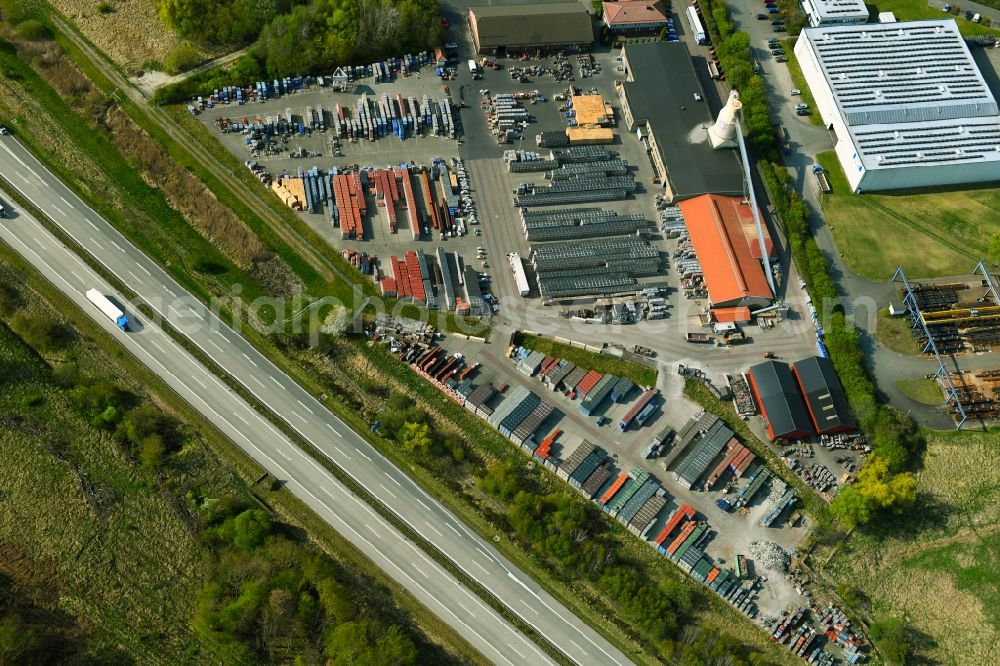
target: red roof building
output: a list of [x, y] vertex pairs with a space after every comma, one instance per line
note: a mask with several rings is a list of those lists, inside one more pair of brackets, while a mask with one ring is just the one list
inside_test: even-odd
[[639, 31], [658, 31], [667, 25], [667, 18], [662, 6], [659, 2], [646, 2], [639, 0], [628, 0], [624, 1], [603, 2], [603, 22], [614, 32]]
[[[771, 303], [772, 297], [760, 259], [760, 250], [751, 209], [740, 197], [705, 194], [679, 203], [695, 251], [702, 270], [712, 308], [765, 307]], [[765, 226], [765, 247], [769, 254], [773, 252], [773, 245]]]

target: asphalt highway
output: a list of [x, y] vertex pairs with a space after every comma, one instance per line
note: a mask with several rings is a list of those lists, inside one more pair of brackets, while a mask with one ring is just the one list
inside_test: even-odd
[[[527, 623], [535, 627], [575, 663], [621, 665], [632, 663], [603, 637], [580, 620], [401, 471], [189, 293], [91, 209], [11, 136], [0, 137], [0, 173], [42, 212], [157, 313], [290, 426]], [[497, 664], [551, 663], [551, 659], [349, 491], [153, 323], [121, 297], [27, 213], [7, 200], [10, 218], [0, 220], [0, 236], [215, 425], [355, 545], [486, 656]], [[123, 334], [85, 298], [84, 292], [93, 286], [119, 302], [136, 324]]]

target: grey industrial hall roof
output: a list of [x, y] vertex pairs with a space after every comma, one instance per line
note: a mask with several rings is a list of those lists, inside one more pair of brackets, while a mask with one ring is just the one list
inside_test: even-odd
[[649, 121], [673, 189], [679, 199], [707, 193], [726, 194], [743, 194], [743, 175], [736, 151], [729, 149], [714, 150], [708, 140], [707, 130], [715, 121], [706, 102], [695, 101], [694, 92], [706, 99], [688, 50], [684, 42], [654, 42], [626, 45], [625, 50], [633, 81], [623, 82], [630, 110], [637, 123]]
[[800, 432], [813, 433], [813, 427], [797, 385], [788, 364], [778, 361], [768, 361], [751, 367], [749, 371], [761, 402], [761, 406], [774, 437], [780, 437], [793, 433]]
[[1000, 161], [1000, 109], [953, 19], [877, 24], [855, 24], [804, 28], [799, 37], [809, 45], [811, 65], [819, 69], [857, 149], [857, 157], [868, 170], [876, 169]]
[[831, 361], [827, 358], [815, 356], [794, 363], [792, 367], [808, 406], [811, 415], [818, 431], [822, 432], [843, 426], [853, 427], [855, 422], [852, 416], [841, 384]]
[[592, 18], [578, 2], [559, 3], [500, 5], [473, 7], [468, 11], [476, 17], [476, 27], [480, 48], [533, 45], [566, 44], [583, 44], [593, 41]]
[[814, 8], [815, 14], [818, 18], [836, 21], [838, 20], [842, 21], [846, 18], [865, 18], [869, 17], [869, 12], [865, 4], [864, 0], [810, 0], [808, 4]]

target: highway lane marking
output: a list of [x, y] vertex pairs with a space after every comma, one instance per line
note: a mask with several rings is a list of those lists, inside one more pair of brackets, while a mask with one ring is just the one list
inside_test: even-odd
[[66, 215], [64, 211], [54, 204], [50, 204], [52, 208], [56, 210], [61, 216], [65, 217]]
[[431, 511], [431, 508], [424, 502], [418, 498], [413, 498], [419, 503], [429, 512]]
[[589, 656], [587, 652], [583, 650], [581, 646], [571, 639], [566, 639], [572, 644], [581, 652], [586, 656]]
[[522, 604], [523, 604], [529, 609], [537, 615], [539, 612], [525, 601], [521, 599]]
[[151, 344], [155, 347], [162, 353], [166, 354], [166, 350], [154, 339], [150, 338], [152, 339], [149, 339], [150, 344]]
[[343, 452], [339, 447], [335, 446], [334, 447], [334, 448], [338, 453], [339, 454], [343, 456], [349, 460], [351, 459], [350, 456]]
[[[146, 276], [151, 276], [151, 274], [141, 263], [137, 263], [138, 268], [148, 275]], [[89, 222], [91, 221], [87, 220], [89, 224]]]
[[299, 404], [311, 414], [315, 414], [315, 412], [311, 409], [304, 403], [300, 400], [297, 399], [298, 404]]
[[191, 377], [192, 379], [204, 388], [206, 389], [209, 387], [201, 381], [197, 376], [197, 375], [192, 374]]
[[275, 449], [278, 454], [285, 458], [285, 459], [290, 461], [292, 459], [285, 453], [279, 448]]
[[385, 485], [379, 482], [378, 485], [387, 493], [395, 499], [398, 499], [396, 495], [391, 492]]
[[416, 563], [412, 562], [411, 561], [411, 566], [418, 572], [426, 578], [429, 578], [428, 574], [421, 569]]
[[278, 386], [283, 388], [281, 383], [272, 375], [268, 375], [272, 382], [273, 382]]
[[258, 379], [255, 376], [251, 375], [251, 379], [263, 388], [265, 385]]
[[385, 476], [387, 477], [397, 485], [397, 486], [402, 487], [402, 484], [388, 473], [389, 472], [384, 472]]
[[235, 416], [245, 423], [246, 425], [250, 425], [249, 421], [239, 414], [235, 412], [234, 411], [234, 416]]
[[359, 449], [356, 451], [362, 456], [368, 460], [372, 462], [372, 458], [369, 456], [363, 451]]
[[476, 561], [471, 562], [474, 564], [483, 571], [487, 576], [491, 573]]
[[98, 229], [96, 226], [90, 219], [84, 218], [84, 221], [89, 225], [96, 231], [98, 231]]
[[71, 208], [71, 209], [75, 209], [75, 208], [71, 202], [70, 202], [62, 196], [59, 197], [63, 202], [65, 204]]
[[444, 536], [442, 532], [441, 532], [435, 527], [430, 523], [426, 521], [424, 521], [427, 526], [440, 536]]
[[33, 236], [34, 241], [39, 245], [40, 249], [41, 247], [44, 251], [47, 247], [39, 237]]
[[325, 425], [331, 430], [339, 437], [343, 438], [343, 436], [335, 427], [328, 423]]
[[524, 654], [517, 650], [512, 644], [508, 643], [507, 642], [507, 646], [522, 658], [526, 660], [527, 658]]
[[323, 486], [322, 491], [325, 493], [329, 496], [334, 499], [336, 499], [332, 492], [327, 488]]
[[103, 251], [104, 251], [104, 247], [99, 243], [92, 237], [89, 237], [89, 240], [96, 245]]
[[81, 276], [72, 270], [70, 270], [70, 273], [78, 280], [79, 280], [81, 283], [85, 281], [80, 277]]
[[247, 361], [251, 363], [254, 367], [258, 367], [257, 363], [250, 358], [246, 353], [242, 353], [242, 354]]
[[377, 537], [375, 538], [381, 538], [381, 534], [374, 528], [369, 524], [365, 522], [365, 526]]
[[22, 174], [18, 172], [16, 175], [23, 180], [26, 184], [30, 184], [31, 181], [30, 181]]
[[213, 341], [209, 339], [209, 343], [217, 349], [218, 351], [223, 352], [223, 349]]
[[[30, 167], [24, 162], [13, 152], [4, 144], [0, 144], [4, 149], [7, 152], [25, 168], [29, 170], [37, 179], [47, 186], [47, 183]], [[29, 182], [22, 174], [18, 173], [18, 175], [24, 179], [26, 183]]]
[[113, 240], [110, 240], [111, 243], [122, 252], [125, 253], [125, 249], [123, 247]]
[[293, 410], [291, 413], [292, 414], [301, 420], [305, 423], [308, 423], [306, 419]]
[[[467, 613], [472, 617], [475, 617], [475, 613], [459, 601], [456, 600], [456, 604], [459, 606]], [[516, 649], [515, 652], [517, 652]]]
[[132, 271], [128, 270], [129, 275], [137, 282], [142, 283], [141, 279], [136, 276]]
[[452, 525], [451, 524], [446, 522], [445, 525], [454, 532], [454, 533], [460, 537], [462, 536], [460, 532]]
[[477, 546], [476, 548], [479, 553], [483, 555], [486, 559], [492, 561], [493, 558], [486, 552], [481, 548]]

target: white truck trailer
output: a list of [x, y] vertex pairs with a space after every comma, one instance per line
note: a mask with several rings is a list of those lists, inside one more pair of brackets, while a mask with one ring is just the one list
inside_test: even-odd
[[114, 322], [123, 331], [127, 330], [128, 323], [128, 319], [124, 312], [120, 309], [98, 290], [92, 288], [86, 292], [86, 296], [90, 302], [94, 304], [99, 310]]

